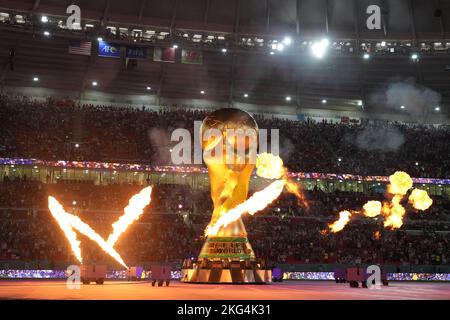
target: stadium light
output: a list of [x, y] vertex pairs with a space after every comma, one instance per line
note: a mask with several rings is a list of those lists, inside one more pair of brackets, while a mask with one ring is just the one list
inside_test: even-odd
[[93, 81], [92, 84], [92, 86], [97, 86], [98, 84], [98, 82], [97, 81]]
[[280, 43], [278, 43], [276, 47], [277, 50], [279, 51], [283, 51], [284, 49], [284, 44]]
[[414, 61], [417, 61], [419, 57], [418, 58], [418, 54], [414, 53], [411, 55], [411, 59]]
[[329, 40], [327, 39], [322, 39], [321, 41], [317, 41], [312, 44], [311, 49], [313, 56], [319, 59], [323, 58], [325, 56], [327, 49], [329, 45]]
[[102, 37], [98, 37], [97, 40], [98, 42], [102, 42], [103, 40], [103, 38]]
[[327, 102], [326, 98], [325, 100], [324, 98], [322, 101], [322, 104], [326, 104]]
[[46, 16], [42, 16], [41, 18], [41, 22], [46, 23], [48, 22], [48, 17]]
[[358, 106], [362, 106], [363, 105], [363, 101], [361, 100], [358, 101]]
[[75, 145], [76, 148], [79, 148], [79, 144], [77, 142]]
[[202, 90], [201, 89], [200, 94], [205, 94], [205, 92], [206, 91]]
[[40, 81], [39, 80], [39, 78], [37, 77], [33, 77], [33, 81], [36, 82]]
[[283, 40], [283, 43], [286, 45], [291, 45], [292, 41], [293, 40], [289, 37], [285, 37]]
[[74, 206], [78, 203], [76, 201], [72, 201], [72, 205], [74, 205]]
[[401, 109], [405, 109], [405, 106], [403, 105], [400, 106]]
[[227, 51], [227, 49], [225, 48], [223, 48], [221, 49], [222, 53], [226, 53]]
[[271, 50], [270, 55], [274, 55], [275, 54], [273, 50], [272, 52]]
[[152, 87], [148, 86], [147, 85], [146, 90], [151, 90], [151, 88]]
[[291, 97], [290, 96], [286, 96], [285, 100], [286, 98], [286, 101], [291, 101]]
[[364, 60], [365, 59], [366, 60], [370, 59], [370, 54], [366, 53], [363, 55]]
[[435, 107], [435, 111], [440, 111], [440, 107], [438, 106], [439, 107]]
[[338, 158], [338, 162], [341, 162], [342, 160], [342, 158]]
[[249, 95], [246, 93], [244, 94], [244, 98], [248, 98]]
[[175, 49], [179, 48], [178, 47], [177, 43], [176, 45], [175, 43], [172, 47]]
[[44, 31], [43, 35], [44, 33], [44, 36], [50, 36], [50, 32], [48, 31]]

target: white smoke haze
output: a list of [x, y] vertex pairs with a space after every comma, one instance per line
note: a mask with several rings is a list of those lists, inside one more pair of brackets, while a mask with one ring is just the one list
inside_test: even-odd
[[148, 137], [155, 152], [152, 156], [152, 162], [157, 165], [169, 164], [171, 159], [170, 148], [170, 138], [169, 134], [165, 130], [158, 128], [152, 128], [147, 131]]
[[394, 127], [367, 127], [361, 132], [357, 135], [356, 140], [356, 144], [359, 149], [370, 151], [381, 150], [379, 151], [393, 152], [397, 151], [405, 142], [405, 137], [399, 130]]
[[414, 78], [408, 78], [403, 80], [398, 80], [389, 84], [385, 89], [376, 91], [376, 92], [369, 96], [369, 104], [375, 108], [387, 108], [399, 111], [401, 106], [404, 106], [403, 112], [407, 113], [413, 116], [425, 116], [434, 111], [434, 108], [440, 105], [442, 97], [439, 93], [429, 88], [419, 84], [417, 84]]
[[280, 157], [285, 161], [289, 161], [291, 154], [295, 151], [296, 147], [295, 146], [290, 139], [286, 138], [280, 141], [280, 148], [279, 153], [280, 151]]

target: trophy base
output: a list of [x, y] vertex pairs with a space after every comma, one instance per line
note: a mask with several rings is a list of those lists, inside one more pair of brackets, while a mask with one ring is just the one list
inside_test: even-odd
[[187, 283], [212, 284], [264, 284], [272, 282], [272, 270], [265, 267], [263, 263], [259, 263], [255, 261], [246, 260], [242, 261], [212, 260], [203, 259], [196, 262], [187, 259], [183, 265], [181, 281]]

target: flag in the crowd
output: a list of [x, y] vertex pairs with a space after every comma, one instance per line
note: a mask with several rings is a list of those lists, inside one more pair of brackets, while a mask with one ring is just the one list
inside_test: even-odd
[[182, 49], [181, 63], [190, 64], [201, 64], [203, 63], [203, 59], [202, 52], [200, 51], [188, 50]]
[[175, 61], [175, 48], [163, 48], [155, 47], [154, 50], [153, 57], [154, 61], [165, 62], [169, 62], [174, 63]]
[[98, 50], [98, 55], [104, 57], [120, 58], [121, 53], [120, 50], [120, 45], [112, 44], [109, 43], [104, 41], [100, 41], [99, 43]]
[[83, 55], [90, 56], [91, 54], [92, 45], [91, 41], [74, 41], [69, 44], [68, 53], [71, 54]]
[[341, 118], [341, 123], [344, 124], [348, 124], [350, 119], [348, 118], [350, 117], [344, 116], [342, 117]]
[[126, 58], [131, 59], [146, 59], [147, 57], [147, 49], [146, 47], [128, 46], [126, 48], [126, 55], [125, 53]]

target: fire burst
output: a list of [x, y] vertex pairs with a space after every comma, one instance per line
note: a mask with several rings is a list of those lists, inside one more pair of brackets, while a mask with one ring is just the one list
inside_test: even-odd
[[134, 221], [138, 220], [143, 213], [145, 207], [151, 202], [151, 197], [152, 187], [147, 187], [143, 189], [138, 193], [130, 198], [128, 206], [124, 208], [124, 214], [116, 222], [112, 224], [113, 229], [113, 233], [108, 237], [107, 243], [112, 246], [116, 243], [120, 236], [128, 227]]
[[428, 195], [428, 194], [425, 190], [415, 189], [411, 192], [411, 193], [408, 200], [414, 207], [415, 208], [422, 211], [426, 210], [432, 205], [433, 201]]
[[333, 233], [338, 232], [342, 230], [350, 220], [351, 214], [352, 216], [351, 212], [347, 211], [341, 211], [339, 214], [339, 219], [329, 225], [329, 227]]
[[[398, 171], [389, 177], [390, 183], [387, 188], [387, 191], [392, 197], [391, 201], [385, 201], [382, 203], [379, 201], [368, 201], [363, 207], [363, 211], [355, 211], [350, 214], [347, 210], [339, 213], [340, 217], [337, 221], [329, 225], [330, 230], [333, 232], [341, 231], [350, 220], [351, 214], [362, 214], [367, 217], [373, 218], [382, 215], [384, 218], [384, 227], [393, 229], [400, 228], [403, 224], [404, 217], [406, 214], [406, 210], [401, 202], [413, 185], [413, 182], [410, 176], [406, 172]], [[413, 206], [415, 208], [423, 211], [428, 209], [432, 204], [432, 200], [426, 191], [418, 189], [413, 189], [409, 197], [409, 201]]]
[[239, 219], [244, 213], [248, 213], [252, 215], [259, 211], [263, 210], [265, 208], [272, 202], [279, 197], [285, 185], [283, 180], [276, 180], [267, 187], [261, 191], [254, 193], [249, 199], [230, 210], [226, 213], [221, 216], [213, 226], [207, 226], [205, 233], [207, 236], [216, 235], [221, 227], [226, 225]]
[[277, 179], [264, 189], [255, 193], [248, 199], [244, 202], [238, 205], [224, 214], [212, 225], [206, 226], [205, 235], [210, 236], [216, 235], [221, 227], [226, 225], [239, 219], [243, 214], [248, 213], [251, 215], [266, 208], [270, 204], [279, 197], [285, 186], [287, 191], [293, 193], [297, 198], [300, 204], [307, 208], [308, 205], [299, 185], [287, 178], [287, 169], [284, 167], [282, 158], [268, 153], [263, 153], [258, 156], [256, 164], [258, 176], [268, 179]]
[[284, 181], [287, 191], [293, 194], [297, 197], [299, 204], [305, 207], [308, 207], [308, 204], [298, 184], [288, 178], [288, 170], [284, 166], [283, 161], [280, 156], [275, 156], [269, 153], [263, 153], [258, 155], [256, 163], [257, 171], [257, 176], [268, 179], [281, 179]]
[[58, 223], [69, 241], [72, 250], [79, 263], [83, 262], [81, 255], [80, 242], [77, 238], [77, 235], [74, 231], [74, 229], [83, 234], [95, 242], [107, 253], [112, 257], [120, 264], [126, 268], [127, 266], [117, 251], [113, 247], [121, 235], [133, 221], [137, 220], [142, 214], [145, 207], [150, 203], [152, 187], [147, 187], [131, 198], [128, 205], [124, 210], [125, 213], [113, 224], [113, 231], [106, 241], [87, 224], [82, 221], [79, 217], [66, 212], [61, 204], [53, 197], [49, 195], [49, 209], [52, 215]]

